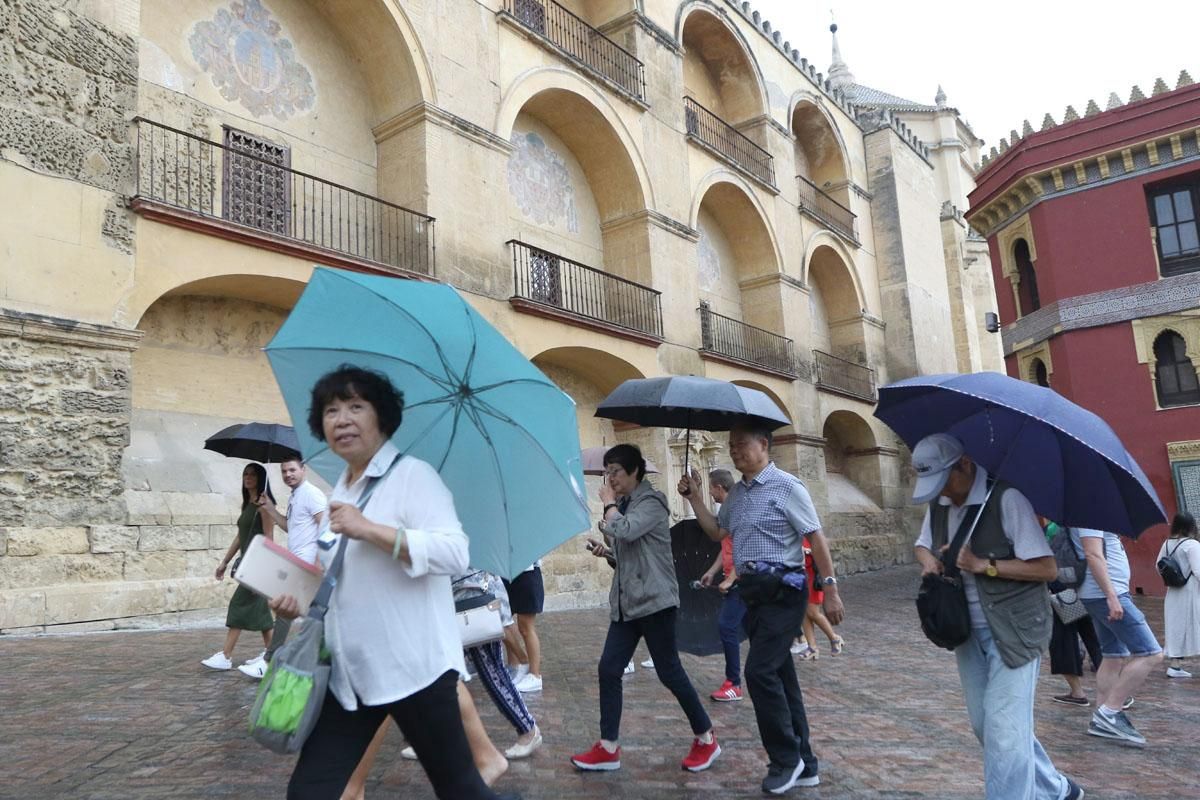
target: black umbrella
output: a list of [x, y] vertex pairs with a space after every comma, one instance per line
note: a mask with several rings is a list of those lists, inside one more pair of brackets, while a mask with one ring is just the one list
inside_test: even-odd
[[595, 416], [633, 423], [648, 427], [685, 427], [688, 432], [688, 446], [685, 452], [685, 474], [690, 456], [690, 430], [728, 431], [741, 422], [753, 422], [773, 429], [788, 425], [790, 421], [771, 398], [761, 391], [724, 381], [694, 376], [672, 376], [656, 378], [626, 380], [598, 405]]
[[229, 457], [251, 460], [261, 463], [276, 463], [301, 457], [298, 440], [293, 427], [279, 424], [251, 422], [231, 425], [205, 440], [204, 448]]

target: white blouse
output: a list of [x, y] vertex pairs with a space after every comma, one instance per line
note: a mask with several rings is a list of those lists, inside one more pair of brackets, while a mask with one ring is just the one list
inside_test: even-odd
[[[412, 566], [396, 560], [376, 545], [350, 539], [326, 619], [326, 642], [334, 658], [330, 689], [345, 710], [392, 703], [426, 688], [448, 670], [466, 672], [455, 615], [450, 576], [467, 570], [469, 559], [468, 541], [456, 513], [452, 495], [430, 464], [405, 455], [375, 489], [362, 513], [374, 523], [405, 529]], [[385, 442], [356, 482], [348, 487], [344, 471], [331, 495], [331, 502], [356, 503], [370, 477], [383, 475], [399, 450], [390, 442]], [[335, 546], [319, 554], [323, 565], [327, 568], [337, 550]]]

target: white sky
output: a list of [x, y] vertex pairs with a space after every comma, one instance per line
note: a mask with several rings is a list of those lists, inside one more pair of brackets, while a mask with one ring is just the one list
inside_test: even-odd
[[1163, 77], [1172, 90], [1182, 68], [1200, 82], [1200, 2], [1183, 0], [1132, 3], [1090, 2], [1083, 0], [1006, 0], [1000, 3], [962, 2], [938, 3], [897, 0], [750, 0], [753, 7], [822, 73], [827, 73], [831, 58], [830, 11], [835, 15], [842, 55], [858, 83], [931, 105], [939, 83], [988, 149], [1028, 118], [1036, 131], [1048, 110], [1059, 124], [1069, 103], [1082, 115], [1090, 98], [1104, 109], [1110, 92], [1116, 92], [1125, 103], [1135, 82], [1148, 97], [1156, 77]]

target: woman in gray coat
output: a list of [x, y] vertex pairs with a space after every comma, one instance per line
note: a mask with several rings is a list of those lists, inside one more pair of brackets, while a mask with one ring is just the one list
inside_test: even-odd
[[605, 453], [606, 480], [599, 493], [605, 509], [599, 527], [607, 543], [589, 540], [588, 547], [595, 556], [606, 558], [614, 570], [610, 599], [610, 625], [598, 669], [601, 739], [589, 750], [572, 757], [571, 762], [581, 770], [614, 770], [620, 767], [619, 729], [622, 710], [622, 677], [640, 639], [645, 638], [660, 681], [675, 695], [690, 724], [695, 737], [681, 767], [696, 772], [709, 768], [721, 751], [712, 730], [711, 722], [678, 657], [675, 628], [679, 596], [672, 556], [667, 499], [646, 480], [646, 463], [637, 447], [619, 444]]

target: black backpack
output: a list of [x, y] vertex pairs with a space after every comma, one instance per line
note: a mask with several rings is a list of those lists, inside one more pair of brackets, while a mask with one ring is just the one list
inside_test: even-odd
[[1170, 588], [1183, 588], [1192, 576], [1190, 572], [1184, 577], [1183, 566], [1175, 554], [1179, 547], [1185, 540], [1181, 540], [1174, 549], [1167, 552], [1158, 561], [1156, 565], [1157, 570], [1165, 585]]
[[1063, 588], [1077, 589], [1083, 582], [1086, 576], [1087, 568], [1087, 562], [1086, 557], [1080, 557], [1075, 546], [1075, 537], [1071, 534], [1071, 529], [1061, 525], [1049, 543], [1061, 575], [1063, 569], [1073, 569], [1075, 578], [1071, 581], [1059, 580]]

